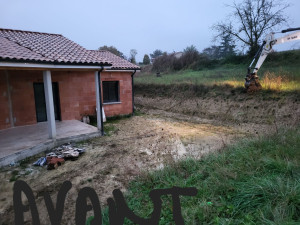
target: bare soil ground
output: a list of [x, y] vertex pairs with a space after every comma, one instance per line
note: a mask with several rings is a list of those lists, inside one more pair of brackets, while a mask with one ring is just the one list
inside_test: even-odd
[[300, 125], [300, 100], [298, 99], [298, 95], [282, 95], [278, 94], [260, 95], [254, 95], [244, 94], [232, 96], [225, 95], [223, 96], [214, 96], [198, 98], [186, 98], [183, 93], [182, 97], [171, 98], [167, 97], [156, 97], [154, 98], [140, 95], [135, 98], [135, 104], [144, 112], [148, 112], [152, 110], [157, 111], [158, 109], [160, 115], [173, 115], [180, 114], [180, 118], [184, 118], [189, 121], [197, 121], [207, 123], [212, 123], [218, 125], [229, 125], [250, 133], [269, 132], [275, 129], [275, 131], [280, 127], [294, 127]]
[[[49, 192], [55, 204], [56, 196], [62, 183], [67, 180], [72, 181], [72, 188], [68, 194], [65, 204], [62, 224], [74, 224], [75, 212], [75, 204], [78, 192], [82, 188], [86, 186], [92, 187], [98, 195], [103, 207], [106, 203], [106, 199], [111, 196], [112, 191], [117, 188], [125, 191], [129, 182], [146, 171], [163, 168], [164, 164], [169, 164], [186, 157], [200, 157], [211, 152], [217, 152], [227, 145], [243, 138], [262, 135], [275, 132], [281, 127], [299, 126], [300, 111], [299, 102], [294, 99], [285, 98], [281, 100], [258, 101], [254, 99], [242, 101], [218, 98], [179, 100], [181, 99], [155, 98], [150, 98], [139, 96], [135, 100], [139, 110], [145, 114], [121, 120], [107, 125], [110, 129], [109, 135], [91, 140], [78, 145], [86, 148], [87, 152], [76, 161], [68, 161], [62, 166], [55, 170], [48, 171], [44, 168], [33, 167], [29, 164], [25, 166], [3, 168], [0, 173], [0, 191], [1, 195], [0, 202], [0, 224], [12, 224], [14, 216], [12, 204], [12, 192], [13, 182], [9, 181], [17, 170], [19, 178], [27, 182], [34, 191], [39, 212], [41, 224], [50, 224], [43, 197], [43, 192]], [[25, 217], [28, 224], [30, 224], [31, 218], [30, 214], [26, 213]]]

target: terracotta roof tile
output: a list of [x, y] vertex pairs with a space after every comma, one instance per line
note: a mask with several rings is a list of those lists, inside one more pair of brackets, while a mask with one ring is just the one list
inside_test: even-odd
[[4, 60], [8, 59], [17, 60], [21, 60], [40, 61], [44, 61], [53, 62], [54, 60], [50, 58], [43, 57], [43, 56], [24, 47], [19, 45], [14, 42], [7, 40], [6, 38], [0, 37], [0, 59], [4, 59]]
[[100, 57], [103, 57], [107, 59], [112, 62], [112, 68], [110, 69], [117, 69], [124, 70], [128, 69], [139, 70], [140, 68], [140, 67], [116, 55], [110, 52], [105, 50], [101, 50], [97, 51], [95, 50], [91, 50], [99, 54]]
[[37, 32], [14, 30], [4, 29], [0, 29], [0, 60], [11, 60], [30, 61], [52, 63], [81, 64], [110, 65], [111, 61], [100, 55], [94, 51], [87, 50], [81, 46], [68, 39], [61, 35], [57, 34], [41, 33]]

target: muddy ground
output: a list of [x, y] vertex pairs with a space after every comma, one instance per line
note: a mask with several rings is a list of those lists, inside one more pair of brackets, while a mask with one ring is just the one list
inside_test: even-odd
[[[217, 153], [226, 146], [241, 139], [256, 136], [260, 136], [277, 131], [282, 128], [299, 126], [300, 114], [299, 101], [291, 96], [280, 99], [271, 99], [267, 100], [251, 98], [241, 101], [234, 99], [225, 99], [221, 97], [187, 99], [153, 98], [140, 95], [135, 98], [136, 105], [140, 115], [105, 124], [108, 135], [77, 144], [77, 146], [86, 148], [87, 152], [76, 161], [68, 161], [57, 169], [48, 171], [44, 168], [33, 167], [30, 163], [12, 167], [3, 168], [0, 173], [0, 191], [1, 195], [0, 202], [0, 218], [1, 224], [12, 224], [14, 216], [12, 204], [12, 194], [13, 181], [17, 178], [26, 181], [34, 191], [39, 212], [41, 224], [50, 224], [43, 198], [43, 192], [49, 192], [54, 202], [56, 201], [56, 196], [61, 184], [67, 180], [72, 181], [72, 188], [68, 194], [65, 204], [62, 224], [74, 224], [75, 212], [75, 204], [78, 191], [85, 186], [93, 187], [98, 195], [103, 207], [106, 203], [106, 199], [111, 196], [112, 191], [117, 188], [125, 192], [129, 182], [146, 171], [156, 170], [185, 157], [194, 157], [199, 158], [206, 154], [213, 152]], [[30, 214], [26, 213], [25, 217], [28, 225], [31, 221]]]

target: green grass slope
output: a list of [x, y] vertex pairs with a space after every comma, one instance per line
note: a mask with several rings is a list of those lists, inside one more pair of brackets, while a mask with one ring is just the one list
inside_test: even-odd
[[[167, 85], [182, 84], [205, 85], [209, 86], [216, 85], [229, 85], [235, 88], [242, 88], [244, 84], [244, 79], [247, 73], [247, 69], [252, 59], [248, 59], [249, 63], [245, 63], [245, 59], [240, 63], [234, 59], [231, 61], [227, 60], [222, 63], [220, 63], [211, 69], [205, 69], [197, 71], [189, 70], [168, 73], [166, 74], [162, 74], [162, 77], [158, 77], [154, 74], [142, 74], [135, 77], [136, 88], [138, 88], [142, 85]], [[289, 91], [300, 91], [300, 50], [295, 50], [293, 51], [281, 52], [270, 54], [261, 68], [258, 73], [264, 90]]]
[[[135, 210], [135, 213], [145, 218], [150, 216], [153, 208], [148, 196], [150, 190], [158, 188], [169, 188], [173, 186], [188, 187], [196, 187], [198, 191], [197, 197], [181, 197], [182, 214], [186, 224], [290, 224], [300, 224], [300, 129], [281, 132], [272, 136], [261, 137], [256, 140], [245, 140], [218, 153], [210, 155], [200, 160], [187, 159], [169, 166], [161, 170], [146, 174], [131, 182], [126, 199], [130, 208]], [[174, 224], [172, 217], [172, 201], [170, 197], [162, 197], [163, 207], [160, 224]], [[104, 219], [107, 221], [107, 211]], [[126, 220], [126, 224], [132, 223]]]

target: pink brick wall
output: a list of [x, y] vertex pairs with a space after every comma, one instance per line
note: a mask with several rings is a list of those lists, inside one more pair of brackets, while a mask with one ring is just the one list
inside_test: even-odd
[[59, 86], [60, 103], [61, 111], [61, 120], [68, 120], [75, 119], [80, 120], [85, 113], [86, 115], [95, 114], [96, 97], [95, 96], [95, 80], [93, 72], [52, 72], [52, 78], [53, 82], [58, 82]]
[[15, 126], [29, 125], [36, 123], [36, 114], [34, 96], [33, 82], [42, 82], [42, 73], [37, 71], [8, 71], [9, 75], [9, 79], [11, 88], [11, 97], [12, 101], [13, 115], [15, 122]]
[[103, 72], [102, 74], [101, 72], [101, 81], [119, 81], [120, 89], [119, 87], [120, 93], [120, 100], [121, 104], [104, 104], [104, 110], [107, 117], [109, 117], [119, 115], [126, 115], [132, 113], [132, 91], [131, 74], [133, 73], [127, 72], [110, 72], [112, 73], [107, 72]]
[[[96, 99], [95, 94], [95, 83], [94, 72], [52, 71], [52, 82], [58, 82], [60, 99], [61, 117], [62, 120], [68, 120], [75, 119], [80, 120], [84, 114], [90, 115], [95, 114]], [[9, 71], [8, 70], [11, 89], [11, 93], [13, 110], [13, 116], [15, 119], [15, 126], [27, 125], [36, 123], [36, 115], [33, 84], [35, 82], [43, 82], [43, 78], [42, 71], [20, 71], [13, 70]], [[128, 114], [132, 113], [131, 72], [114, 72], [110, 73], [106, 72], [101, 72], [101, 81], [119, 81], [120, 89], [120, 100], [121, 104], [104, 105], [104, 110], [107, 117], [111, 116]], [[0, 129], [5, 129], [10, 127], [6, 79], [4, 71], [0, 71]]]
[[4, 71], [0, 71], [0, 129], [5, 129], [10, 127], [9, 114], [9, 110], [7, 92], [6, 77]]

